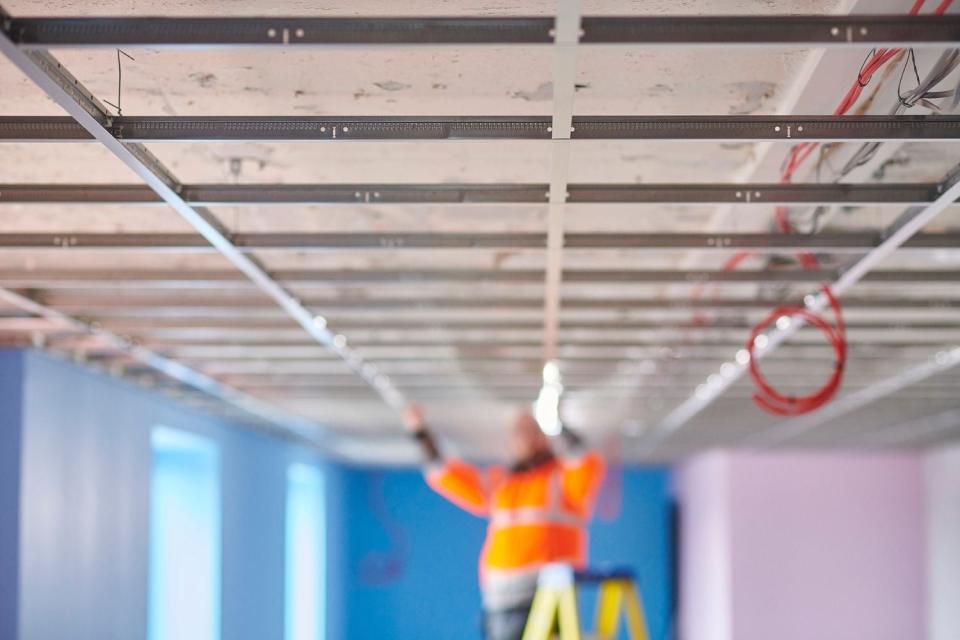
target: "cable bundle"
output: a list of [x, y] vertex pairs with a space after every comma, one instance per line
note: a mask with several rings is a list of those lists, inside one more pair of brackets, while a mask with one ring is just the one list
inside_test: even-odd
[[[756, 387], [752, 399], [757, 406], [770, 413], [781, 416], [794, 416], [812, 412], [823, 406], [835, 396], [841, 385], [847, 357], [846, 329], [840, 304], [828, 285], [824, 285], [822, 291], [834, 315], [834, 324], [806, 307], [794, 305], [780, 306], [773, 310], [752, 329], [747, 345], [750, 355], [748, 372]], [[823, 333], [835, 353], [834, 371], [825, 384], [813, 393], [803, 396], [790, 396], [777, 391], [762, 375], [755, 352], [758, 337], [782, 318], [787, 318], [791, 321], [799, 320], [817, 328]], [[918, 87], [901, 97], [893, 113], [898, 114], [917, 103], [929, 98], [950, 97], [931, 90], [960, 64], [960, 52], [952, 50], [943, 54], [934, 68], [923, 81], [918, 80]], [[834, 111], [835, 116], [845, 115], [854, 105], [877, 71], [903, 50], [895, 49], [874, 49], [862, 66], [855, 81]], [[796, 171], [819, 145], [813, 142], [805, 142], [792, 147], [781, 170], [781, 185], [790, 183]], [[841, 176], [866, 162], [879, 147], [879, 143], [868, 143], [859, 150], [841, 172]], [[775, 223], [780, 231], [787, 234], [797, 232], [790, 220], [787, 207], [780, 206], [775, 209]], [[808, 270], [819, 270], [820, 264], [815, 255], [802, 251], [796, 255], [802, 267]], [[739, 253], [725, 263], [724, 270], [733, 270], [753, 253]], [[942, 0], [933, 13], [940, 16], [949, 8], [954, 0]], [[924, 4], [924, 0], [915, 0], [909, 15], [917, 15]], [[960, 96], [960, 87], [955, 94]]]
[[[920, 80], [913, 51], [909, 52], [908, 62], [912, 61], [915, 75], [917, 76], [917, 87], [902, 94], [898, 84], [898, 101], [890, 111], [890, 115], [900, 115], [913, 106], [920, 104], [930, 109], [939, 110], [939, 106], [929, 101], [934, 99], [953, 98], [951, 107], [955, 107], [960, 101], [960, 84], [953, 91], [934, 91], [935, 87], [948, 77], [960, 64], [960, 49], [951, 49], [943, 52], [924, 79]], [[869, 161], [881, 146], [880, 142], [869, 142], [862, 145], [842, 169], [838, 178]], [[907, 67], [905, 62], [900, 79], [900, 85]]]

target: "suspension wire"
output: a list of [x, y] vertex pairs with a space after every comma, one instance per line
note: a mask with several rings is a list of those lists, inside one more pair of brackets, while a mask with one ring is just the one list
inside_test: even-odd
[[122, 99], [122, 73], [121, 54], [130, 60], [135, 62], [135, 59], [130, 55], [118, 48], [116, 51], [117, 65], [117, 100], [116, 104], [104, 99], [104, 103], [112, 107], [117, 110], [117, 115], [122, 117], [121, 97]]

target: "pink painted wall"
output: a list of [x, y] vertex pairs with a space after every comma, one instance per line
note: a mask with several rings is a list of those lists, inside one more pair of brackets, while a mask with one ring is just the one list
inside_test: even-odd
[[[728, 618], [735, 640], [807, 640], [812, 637], [822, 640], [900, 640], [925, 636], [925, 491], [923, 456], [911, 454], [810, 453], [719, 453], [692, 460], [681, 470], [678, 488], [684, 526], [707, 520], [726, 523], [725, 527], [683, 534], [680, 556], [701, 562], [705, 554], [731, 552], [727, 585], [695, 582], [681, 585], [681, 625], [685, 640], [720, 640], [708, 627]], [[728, 614], [699, 608], [698, 603], [728, 601]], [[681, 573], [681, 580], [693, 575], [693, 569]], [[726, 511], [718, 521], [717, 509]]]

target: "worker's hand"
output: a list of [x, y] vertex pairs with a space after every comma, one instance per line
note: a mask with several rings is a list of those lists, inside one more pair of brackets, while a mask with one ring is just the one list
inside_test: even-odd
[[419, 405], [413, 404], [409, 404], [406, 408], [403, 414], [403, 422], [405, 427], [409, 432], [414, 433], [423, 432], [426, 428], [426, 423], [423, 410]]

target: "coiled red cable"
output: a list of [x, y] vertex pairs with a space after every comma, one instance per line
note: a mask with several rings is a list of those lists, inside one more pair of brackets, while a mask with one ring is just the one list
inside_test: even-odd
[[[793, 305], [786, 305], [775, 308], [753, 328], [746, 347], [750, 354], [749, 367], [748, 371], [757, 389], [751, 397], [757, 406], [770, 413], [781, 416], [791, 416], [804, 414], [815, 410], [827, 403], [835, 396], [841, 385], [847, 356], [846, 330], [840, 305], [829, 287], [824, 285], [822, 292], [827, 299], [835, 317], [835, 323], [831, 324], [822, 316], [804, 307]], [[758, 336], [784, 316], [794, 321], [798, 318], [820, 330], [834, 350], [834, 370], [827, 382], [814, 393], [803, 396], [793, 396], [783, 394], [777, 390], [765, 379], [760, 370], [755, 352]]]
[[[777, 307], [754, 327], [746, 345], [750, 355], [748, 371], [756, 387], [752, 399], [757, 406], [770, 413], [781, 416], [801, 415], [819, 409], [835, 396], [841, 385], [847, 357], [846, 329], [841, 306], [829, 286], [824, 284], [822, 291], [834, 315], [834, 324], [830, 323], [822, 316], [802, 306], [788, 305]], [[767, 381], [760, 370], [755, 352], [757, 338], [782, 317], [797, 319], [817, 328], [823, 333], [835, 353], [834, 370], [827, 382], [815, 392], [804, 396], [793, 396], [782, 394]], [[852, 108], [876, 72], [903, 50], [895, 49], [876, 49], [864, 63], [854, 82], [834, 111], [835, 116], [844, 115]], [[790, 183], [795, 172], [809, 157], [819, 144], [806, 141], [792, 147], [781, 171], [781, 184]], [[782, 206], [775, 208], [775, 223], [782, 233], [794, 233], [795, 229], [790, 221], [787, 207]], [[803, 269], [816, 270], [821, 268], [816, 256], [808, 252], [801, 252], [796, 255]], [[732, 270], [754, 253], [737, 253], [724, 264], [724, 271]], [[952, 4], [954, 0], [943, 0], [934, 11], [934, 15], [942, 15]], [[915, 0], [909, 14], [916, 15], [923, 7], [925, 0]], [[702, 292], [699, 288], [694, 294], [698, 298]]]

